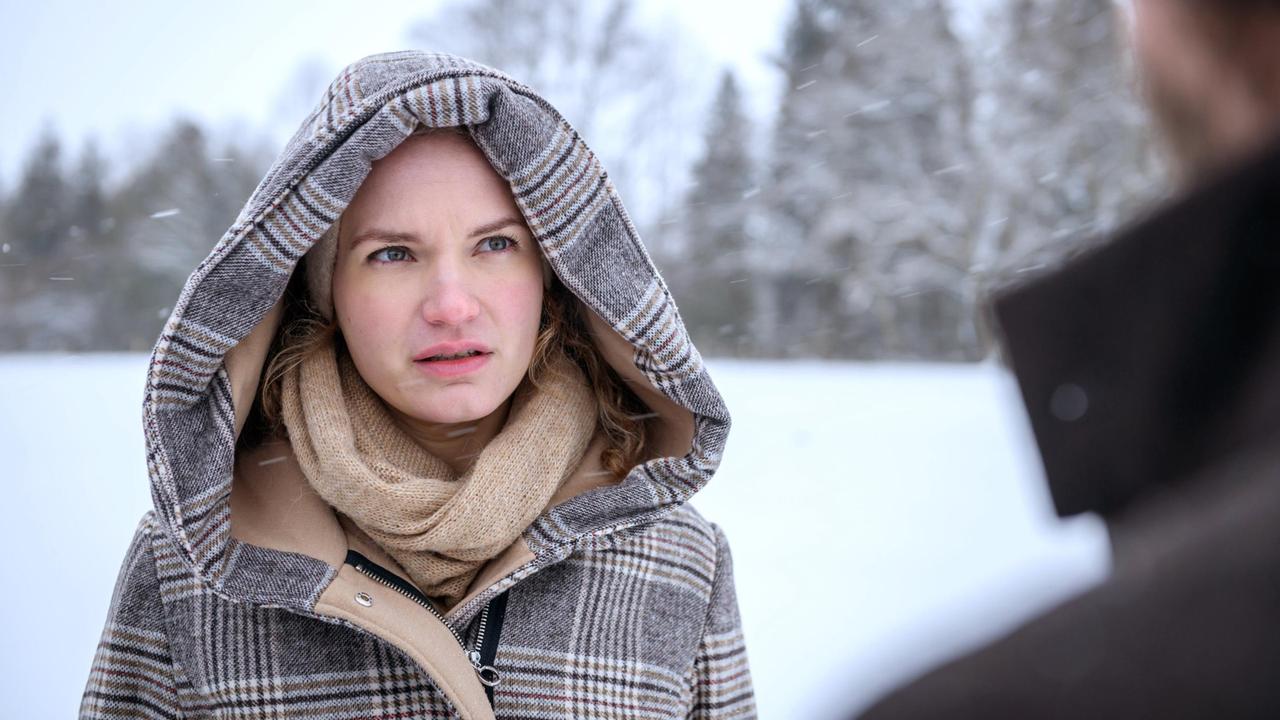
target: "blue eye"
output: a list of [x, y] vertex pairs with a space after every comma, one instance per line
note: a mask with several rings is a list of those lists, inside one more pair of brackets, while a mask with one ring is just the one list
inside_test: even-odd
[[[410, 255], [407, 249], [401, 246], [389, 246], [380, 249], [371, 254], [369, 258], [378, 262], [385, 262], [394, 263], [403, 261], [409, 259]], [[380, 256], [386, 259], [379, 259]]]
[[478, 249], [482, 252], [502, 252], [510, 249], [516, 246], [516, 241], [511, 238], [503, 236], [495, 236], [482, 240]]

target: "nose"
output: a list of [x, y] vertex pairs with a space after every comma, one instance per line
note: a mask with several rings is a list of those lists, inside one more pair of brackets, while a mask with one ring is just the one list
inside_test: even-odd
[[430, 277], [421, 309], [423, 317], [428, 324], [443, 327], [463, 325], [472, 320], [479, 314], [480, 304], [475, 292], [465, 273], [460, 268], [442, 267]]

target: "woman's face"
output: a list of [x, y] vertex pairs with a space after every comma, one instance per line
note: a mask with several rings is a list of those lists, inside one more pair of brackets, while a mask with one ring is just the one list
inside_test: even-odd
[[543, 276], [540, 254], [507, 185], [468, 138], [449, 132], [412, 136], [374, 166], [342, 217], [333, 283], [336, 318], [355, 365], [367, 384], [396, 411], [423, 423], [473, 422], [489, 415], [508, 399], [527, 372], [538, 334], [543, 294]]

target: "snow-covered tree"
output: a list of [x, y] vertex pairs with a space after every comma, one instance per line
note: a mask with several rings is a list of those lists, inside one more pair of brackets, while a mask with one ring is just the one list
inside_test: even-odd
[[121, 245], [120, 283], [113, 290], [113, 298], [131, 311], [126, 313], [128, 327], [119, 328], [120, 337], [127, 337], [131, 348], [148, 348], [188, 274], [204, 258], [234, 220], [259, 179], [262, 168], [255, 158], [233, 146], [214, 151], [206, 131], [192, 121], [178, 120], [164, 133], [146, 159], [129, 174], [113, 201]]
[[1151, 146], [1147, 117], [1133, 90], [1131, 58], [1125, 49], [1122, 20], [1112, 0], [1002, 0], [988, 10], [985, 41], [975, 45], [981, 100], [978, 105], [977, 140], [987, 158], [994, 185], [986, 199], [984, 231], [976, 269], [980, 274], [1006, 275], [1013, 271], [1047, 262], [1082, 247], [1121, 224], [1164, 191], [1163, 171]]
[[774, 134], [771, 186], [774, 246], [795, 249], [778, 255], [768, 322], [775, 345], [823, 355], [871, 357], [955, 357], [974, 352], [964, 339], [966, 314], [953, 295], [966, 268], [972, 221], [966, 210], [974, 161], [968, 127], [972, 90], [963, 48], [950, 29], [947, 8], [941, 0], [905, 0], [889, 3], [862, 0], [797, 0], [782, 64], [787, 83]]
[[107, 166], [95, 140], [90, 139], [85, 144], [76, 164], [75, 170], [68, 179], [69, 191], [69, 205], [68, 212], [72, 237], [89, 239], [86, 245], [93, 246], [92, 239], [110, 230], [111, 226], [105, 187]]
[[104, 190], [105, 164], [94, 143], [88, 143], [70, 172], [63, 170], [61, 141], [48, 129], [32, 152], [17, 193], [9, 205], [3, 245], [9, 246], [0, 255], [0, 304], [6, 309], [0, 320], [0, 347], [40, 350], [95, 350], [97, 340], [95, 320], [102, 282], [107, 277], [98, 242], [107, 214]]
[[741, 355], [752, 353], [754, 308], [752, 275], [756, 269], [750, 265], [748, 231], [755, 213], [756, 183], [751, 147], [753, 130], [744, 110], [740, 87], [732, 72], [724, 71], [711, 107], [704, 135], [705, 149], [691, 171], [693, 181], [680, 222], [680, 260], [667, 275], [681, 304], [681, 313], [703, 353]]
[[69, 191], [64, 174], [61, 142], [51, 128], [45, 128], [27, 160], [4, 217], [7, 232], [14, 252], [20, 257], [35, 258], [46, 258], [57, 254], [67, 239], [69, 227], [68, 219]]

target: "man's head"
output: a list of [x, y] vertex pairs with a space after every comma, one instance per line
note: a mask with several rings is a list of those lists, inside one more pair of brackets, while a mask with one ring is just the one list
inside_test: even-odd
[[1252, 152], [1280, 132], [1280, 0], [1133, 0], [1133, 38], [1146, 93], [1183, 182], [1188, 182]]

